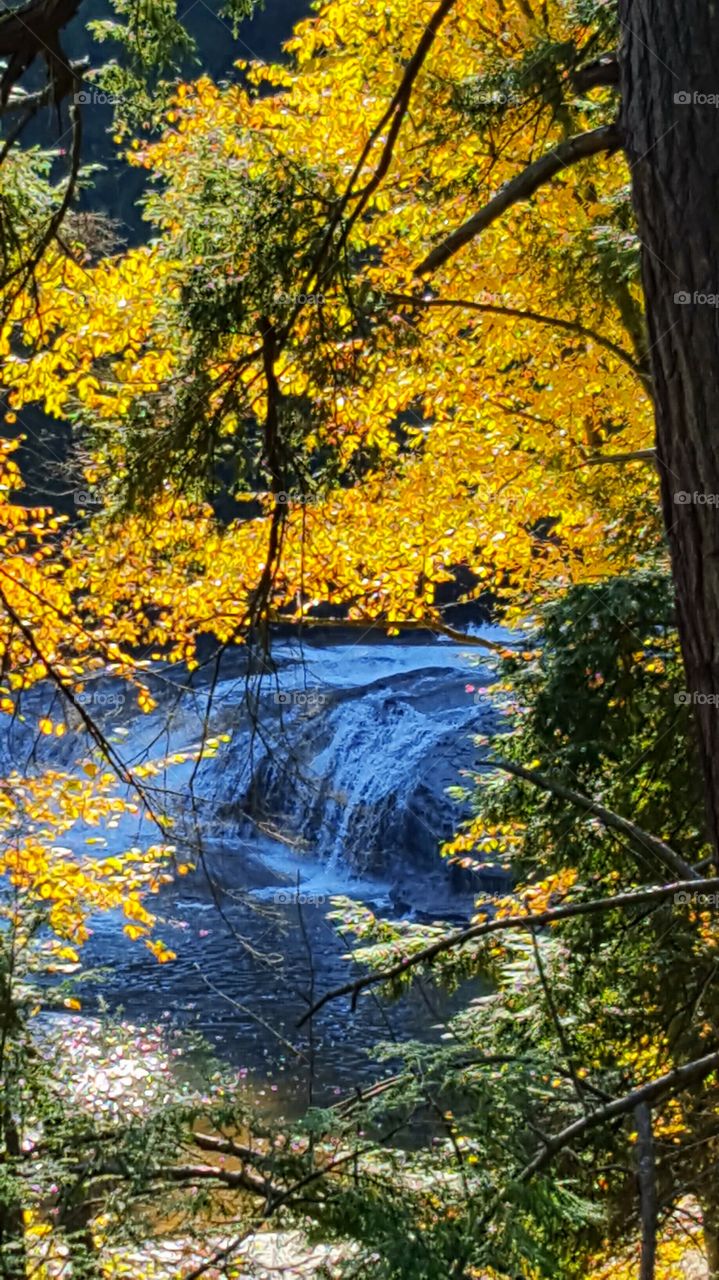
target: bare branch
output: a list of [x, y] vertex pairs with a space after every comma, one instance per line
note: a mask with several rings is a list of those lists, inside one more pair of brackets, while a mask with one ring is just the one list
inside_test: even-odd
[[30, 0], [29, 4], [5, 12], [0, 18], [0, 55], [9, 55], [9, 61], [3, 75], [0, 90], [0, 104], [5, 105], [12, 88], [39, 55], [47, 62], [49, 79], [53, 82], [59, 69], [67, 67], [67, 61], [59, 43], [58, 32], [72, 20], [83, 0]]
[[203, 1181], [215, 1181], [233, 1189], [241, 1189], [263, 1198], [279, 1198], [285, 1195], [284, 1188], [277, 1187], [262, 1177], [246, 1169], [232, 1170], [219, 1166], [189, 1164], [156, 1168], [152, 1173], [150, 1178], [157, 1181], [185, 1184], [196, 1184]]
[[520, 1173], [517, 1181], [526, 1182], [547, 1164], [560, 1151], [590, 1130], [636, 1111], [637, 1107], [649, 1105], [681, 1092], [692, 1085], [699, 1083], [719, 1068], [719, 1052], [715, 1052], [677, 1068], [633, 1090], [629, 1093], [600, 1107], [589, 1115], [579, 1119], [554, 1136], [546, 1139], [544, 1148]]
[[[406, 64], [400, 83], [382, 116], [369, 135], [346, 186], [345, 190], [334, 211], [316, 257], [304, 280], [301, 293], [310, 293], [312, 280], [321, 281], [325, 274], [324, 267], [326, 259], [332, 248], [335, 233], [352, 199], [357, 199], [357, 203], [351, 213], [341, 235], [340, 246], [335, 247], [334, 256], [346, 242], [352, 227], [364, 209], [371, 196], [381, 183], [389, 168], [397, 138], [408, 110], [415, 82], [433, 45], [439, 29], [455, 5], [456, 0], [441, 0], [426, 26], [412, 56]], [[364, 187], [356, 191], [355, 186], [375, 145], [389, 124], [388, 131], [376, 169]], [[287, 326], [288, 333], [303, 304], [298, 304]]]
[[[62, 82], [49, 81], [42, 90], [32, 93], [17, 92], [9, 97], [7, 102], [0, 109], [0, 118], [18, 111], [27, 112], [29, 116], [34, 114], [45, 105], [57, 103], [63, 95], [73, 89], [73, 79]], [[88, 58], [70, 62], [70, 69], [73, 78], [84, 76], [91, 64]]]
[[[366, 635], [375, 630], [385, 631], [390, 627], [403, 633], [418, 632], [426, 632], [432, 635], [442, 635], [468, 647], [479, 647], [501, 656], [510, 652], [516, 646], [514, 642], [497, 642], [459, 630], [437, 618], [432, 618], [424, 622], [409, 621], [389, 623], [380, 618], [333, 619], [303, 616], [302, 627], [305, 631], [310, 628], [323, 629], [362, 629]], [[271, 616], [270, 622], [286, 624], [286, 619], [279, 616]]]
[[580, 466], [620, 465], [628, 462], [639, 461], [648, 461], [656, 464], [656, 451], [653, 447], [624, 453], [603, 455], [599, 455], [586, 459]]
[[[409, 106], [415, 82], [425, 62], [440, 28], [455, 5], [456, 0], [441, 0], [426, 26], [415, 50], [405, 69], [402, 79], [384, 115], [372, 132], [356, 166], [347, 188], [347, 199], [357, 195], [359, 199], [343, 231], [341, 243], [345, 243], [352, 227], [389, 170], [396, 141]], [[390, 127], [377, 166], [370, 179], [360, 192], [355, 192], [353, 188], [368, 155], [388, 123]]]
[[423, 276], [434, 272], [469, 242], [485, 230], [515, 204], [530, 199], [540, 187], [546, 184], [565, 169], [586, 158], [602, 153], [613, 153], [622, 147], [622, 135], [618, 125], [614, 124], [573, 136], [560, 144], [531, 164], [507, 183], [484, 207], [448, 236], [426, 257], [416, 270], [416, 275]]

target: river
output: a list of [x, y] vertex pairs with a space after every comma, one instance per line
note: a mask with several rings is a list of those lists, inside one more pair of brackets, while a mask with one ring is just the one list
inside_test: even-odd
[[[238, 649], [189, 677], [183, 669], [155, 667], [149, 680], [159, 704], [152, 713], [140, 716], [123, 686], [102, 676], [85, 686], [82, 701], [129, 764], [185, 755], [154, 778], [153, 804], [173, 817], [177, 859], [196, 864], [153, 899], [160, 918], [158, 933], [178, 957], [162, 967], [141, 943], [128, 940], [116, 915], [96, 918], [82, 958], [97, 980], [82, 986], [83, 1018], [101, 1013], [169, 1039], [179, 1033], [196, 1032], [216, 1057], [269, 1096], [276, 1091], [290, 1108], [328, 1100], [377, 1074], [367, 1050], [374, 1042], [441, 1033], [448, 999], [425, 987], [394, 1006], [367, 995], [353, 1014], [346, 999], [328, 1004], [300, 1034], [296, 1025], [312, 999], [350, 976], [352, 940], [328, 917], [334, 897], [352, 897], [382, 914], [458, 923], [470, 917], [473, 885], [439, 858], [439, 844], [453, 833], [463, 808], [446, 791], [479, 756], [473, 737], [489, 728], [496, 714], [484, 687], [492, 678], [481, 651], [425, 635], [407, 642], [370, 634], [362, 639], [314, 637], [311, 643], [288, 639], [274, 643], [272, 672], [248, 676], [246, 652]], [[36, 768], [48, 763], [72, 769], [83, 741], [80, 732], [32, 745], [32, 726], [49, 695], [40, 688], [26, 699], [27, 723], [14, 725], [3, 745], [18, 766], [36, 745]], [[157, 842], [157, 831], [147, 820], [124, 818], [103, 832], [102, 855]], [[192, 753], [204, 736], [220, 740], [217, 754], [197, 765]], [[69, 843], [88, 857], [87, 830], [79, 829]], [[481, 887], [502, 888], [502, 875], [489, 867]]]

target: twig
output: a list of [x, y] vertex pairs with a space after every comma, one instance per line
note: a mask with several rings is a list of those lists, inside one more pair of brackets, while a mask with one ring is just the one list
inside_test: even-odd
[[[677, 1068], [637, 1088], [620, 1098], [609, 1102], [567, 1126], [553, 1137], [545, 1135], [542, 1149], [519, 1173], [512, 1181], [516, 1184], [524, 1184], [551, 1162], [555, 1155], [591, 1130], [621, 1118], [643, 1105], [651, 1105], [683, 1091], [692, 1085], [700, 1082], [719, 1068], [719, 1052], [715, 1052]], [[497, 1194], [478, 1223], [479, 1230], [489, 1223], [501, 1199], [501, 1194]]]
[[386, 295], [388, 301], [429, 309], [447, 309], [454, 308], [514, 319], [519, 319], [551, 327], [583, 337], [601, 346], [629, 367], [634, 374], [642, 381], [643, 385], [648, 386], [648, 373], [637, 362], [629, 351], [596, 331], [578, 322], [551, 316], [529, 309], [473, 301], [468, 299], [434, 298], [414, 297], [410, 294], [390, 293]]

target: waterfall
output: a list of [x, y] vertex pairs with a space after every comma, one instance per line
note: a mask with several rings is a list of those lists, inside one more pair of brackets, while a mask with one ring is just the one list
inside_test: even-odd
[[[418, 878], [434, 882], [434, 891], [470, 886], [459, 871], [450, 869], [439, 857], [439, 846], [454, 833], [463, 813], [462, 805], [447, 792], [478, 759], [475, 735], [488, 733], [495, 718], [491, 700], [475, 691], [493, 680], [482, 651], [429, 637], [423, 640], [301, 644], [291, 639], [274, 644], [272, 671], [247, 673], [246, 650], [228, 653], [214, 679], [209, 669], [193, 677], [170, 667], [149, 677], [158, 706], [150, 715], [139, 715], [115, 682], [100, 679], [83, 693], [87, 708], [131, 765], [163, 755], [171, 760], [153, 786], [167, 789], [163, 809], [173, 818], [173, 840], [181, 846], [201, 845], [226, 884], [244, 885], [249, 860], [257, 858], [302, 881], [322, 870], [322, 883], [338, 893], [348, 879], [367, 878], [391, 886], [394, 898], [404, 905], [416, 901]], [[122, 820], [111, 836], [112, 846], [158, 839], [147, 823]], [[49, 746], [55, 764], [71, 765], [72, 734]], [[192, 753], [205, 735], [221, 739], [215, 754], [197, 765]], [[482, 888], [502, 887], [490, 868]], [[187, 753], [184, 763], [172, 758]]]

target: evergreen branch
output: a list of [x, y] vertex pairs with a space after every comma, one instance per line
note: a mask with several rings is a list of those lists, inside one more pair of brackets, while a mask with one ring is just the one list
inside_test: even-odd
[[[614, 1099], [575, 1121], [553, 1136], [543, 1136], [543, 1149], [522, 1169], [514, 1180], [516, 1184], [525, 1184], [552, 1161], [555, 1156], [589, 1131], [610, 1123], [640, 1109], [665, 1100], [702, 1081], [719, 1068], [719, 1052], [715, 1052], [688, 1063], [648, 1082], [618, 1099]], [[491, 1220], [503, 1197], [497, 1193], [477, 1224], [477, 1230], [484, 1228]], [[652, 1272], [642, 1273], [641, 1280], [649, 1280]]]
[[434, 942], [385, 969], [375, 971], [326, 992], [299, 1020], [298, 1027], [327, 1003], [343, 996], [351, 995], [353, 1011], [362, 990], [406, 976], [409, 971], [421, 965], [430, 963], [443, 953], [459, 948], [467, 943], [495, 933], [511, 930], [530, 931], [570, 919], [608, 911], [629, 909], [647, 904], [656, 905], [680, 892], [701, 892], [719, 889], [719, 876], [706, 879], [690, 879], [626, 892], [609, 897], [571, 903], [536, 914], [525, 914], [498, 918], [446, 934]]

